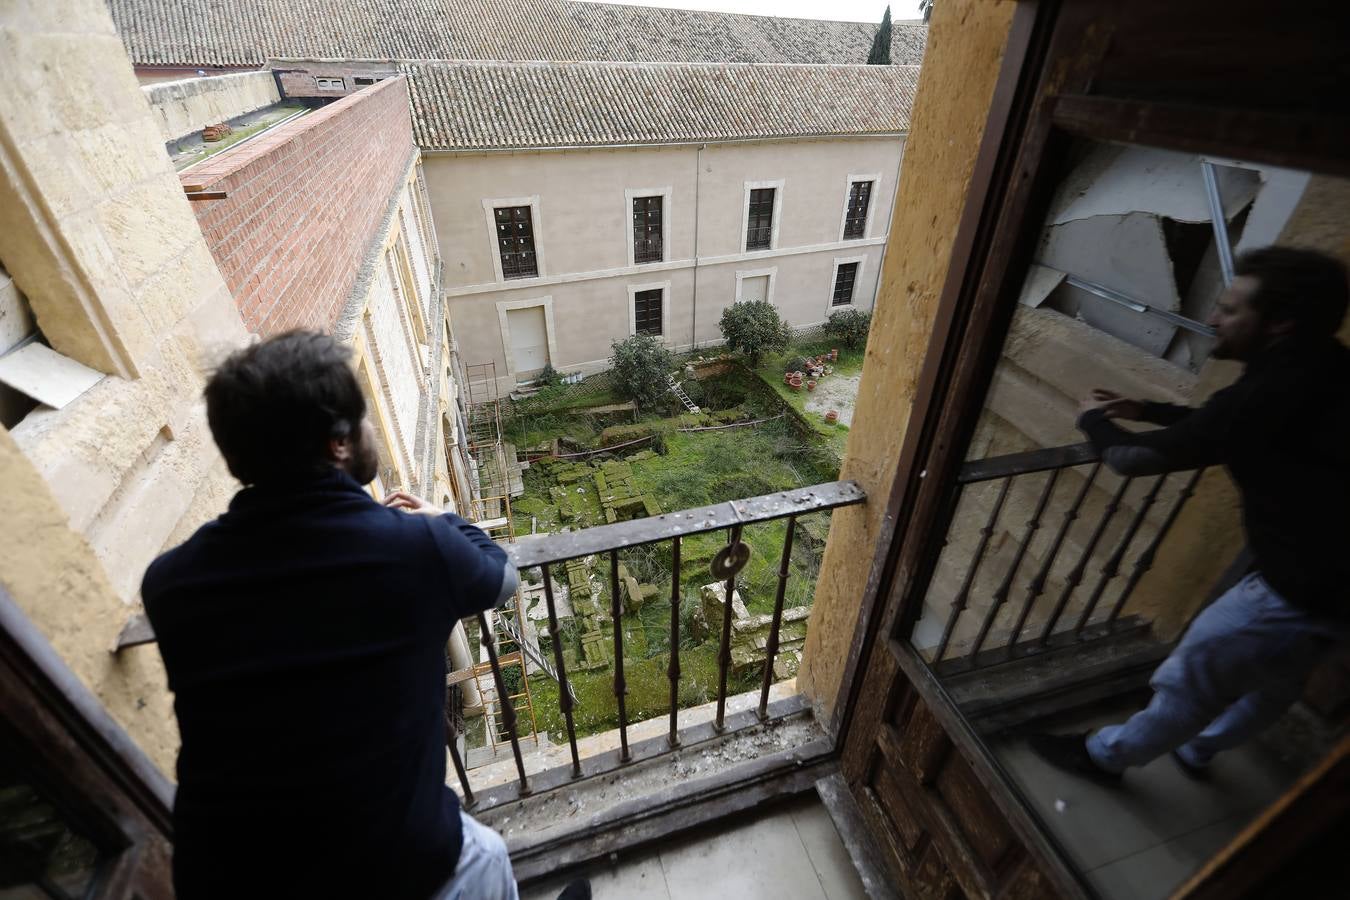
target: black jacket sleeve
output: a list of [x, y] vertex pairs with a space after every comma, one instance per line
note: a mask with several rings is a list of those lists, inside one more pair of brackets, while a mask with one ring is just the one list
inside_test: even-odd
[[450, 593], [459, 617], [486, 610], [501, 604], [514, 595], [517, 583], [517, 573], [506, 554], [485, 532], [455, 514], [424, 518], [448, 570]]
[[1143, 412], [1142, 421], [1162, 426], [1170, 426], [1178, 423], [1195, 412], [1194, 408], [1164, 402], [1152, 401], [1142, 401]]
[[1150, 468], [1155, 472], [1185, 470], [1222, 463], [1236, 414], [1237, 396], [1230, 387], [1216, 393], [1199, 409], [1191, 410], [1166, 404], [1149, 404], [1145, 413], [1163, 418], [1174, 417], [1174, 423], [1163, 428], [1137, 433], [1124, 430], [1108, 419], [1100, 409], [1090, 410], [1079, 417], [1078, 426], [1110, 465], [1114, 456], [1127, 456], [1106, 452], [1115, 447], [1133, 447], [1153, 451], [1148, 454], [1129, 454], [1151, 460]]

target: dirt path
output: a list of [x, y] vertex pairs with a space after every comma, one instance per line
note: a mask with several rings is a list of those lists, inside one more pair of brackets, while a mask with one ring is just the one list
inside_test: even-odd
[[823, 416], [829, 410], [837, 410], [839, 414], [839, 422], [850, 426], [860, 382], [860, 374], [852, 375], [829, 375], [819, 381], [815, 390], [808, 394], [804, 407], [807, 412]]

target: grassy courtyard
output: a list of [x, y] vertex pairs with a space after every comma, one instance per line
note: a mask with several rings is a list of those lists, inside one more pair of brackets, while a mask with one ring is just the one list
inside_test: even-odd
[[[537, 460], [524, 474], [525, 492], [512, 505], [516, 534], [585, 527], [790, 489], [835, 479], [845, 430], [825, 425], [820, 416], [805, 412], [760, 375], [737, 364], [704, 381], [686, 380], [685, 388], [702, 413], [693, 416], [674, 406], [640, 412], [605, 410], [621, 400], [608, 389], [583, 384], [549, 388], [519, 406], [506, 424], [506, 437], [520, 449], [556, 447], [559, 453], [578, 454], [642, 434], [637, 443], [608, 453]], [[668, 714], [672, 571], [669, 541], [620, 552], [620, 560], [631, 581], [624, 584], [624, 661], [630, 722]], [[578, 698], [575, 715], [579, 736], [618, 727], [610, 653], [613, 645], [608, 558], [551, 570], [556, 583], [567, 586], [574, 616], [559, 625], [568, 671]], [[681, 649], [680, 701], [682, 708], [714, 700], [717, 695], [719, 622], [705, 614], [699, 589], [713, 581], [708, 565], [726, 542], [725, 532], [683, 538], [679, 582]], [[751, 617], [772, 613], [786, 522], [776, 521], [747, 527], [742, 538], [751, 548], [750, 561], [738, 576], [738, 591]], [[798, 519], [785, 602], [788, 608], [810, 605], [829, 521], [828, 512]], [[538, 726], [556, 740], [566, 739], [556, 683], [540, 673], [530, 680]], [[763, 668], [741, 660], [728, 684], [732, 693], [757, 687]], [[540, 622], [542, 649], [553, 653], [545, 622]], [[723, 428], [717, 426], [765, 420], [762, 424]], [[629, 584], [641, 587], [634, 600]]]

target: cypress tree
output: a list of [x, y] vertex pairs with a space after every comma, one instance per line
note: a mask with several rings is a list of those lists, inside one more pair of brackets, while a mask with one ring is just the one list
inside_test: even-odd
[[868, 64], [890, 65], [891, 61], [890, 54], [892, 29], [890, 8], [888, 4], [879, 28], [876, 34], [867, 60]]

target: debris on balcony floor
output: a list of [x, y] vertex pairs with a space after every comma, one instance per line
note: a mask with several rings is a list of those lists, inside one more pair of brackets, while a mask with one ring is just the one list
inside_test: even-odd
[[[867, 895], [828, 812], [813, 791], [801, 797], [745, 816], [722, 821], [656, 849], [639, 852], [580, 873], [590, 879], [595, 900], [699, 900], [708, 897], [735, 897], [744, 900], [860, 900]], [[552, 900], [576, 874], [527, 887], [521, 893], [522, 900]]]

